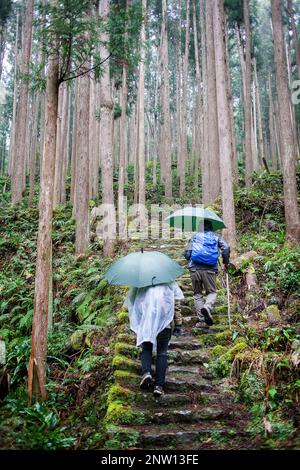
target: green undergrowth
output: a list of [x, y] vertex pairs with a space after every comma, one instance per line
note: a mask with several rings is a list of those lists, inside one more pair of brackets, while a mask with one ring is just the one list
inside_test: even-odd
[[[114, 449], [136, 447], [139, 441], [138, 432], [122, 430], [119, 424], [142, 424], [144, 417], [132, 409], [139, 396], [133, 391], [138, 384], [138, 352], [128, 332], [128, 315], [121, 305], [126, 291], [108, 286], [103, 279], [103, 273], [112, 260], [103, 258], [101, 243], [93, 241], [87, 254], [81, 257], [74, 256], [75, 225], [71, 207], [59, 207], [54, 211], [53, 234], [53, 325], [48, 341], [47, 384], [48, 402], [27, 405], [26, 381], [32, 319], [38, 213], [36, 198], [32, 208], [28, 208], [28, 195], [17, 209], [10, 206], [10, 185], [8, 177], [0, 177], [0, 339], [5, 341], [7, 357], [6, 368], [1, 370], [2, 377], [9, 375], [10, 389], [8, 394], [3, 380], [1, 388], [0, 435], [1, 447], [13, 449]], [[211, 359], [207, 366], [213, 377], [232, 377], [235, 381], [240, 401], [246, 404], [253, 415], [248, 430], [254, 437], [258, 434], [263, 437], [267, 448], [293, 448], [295, 435], [299, 432], [300, 358], [300, 254], [299, 247], [285, 244], [284, 209], [282, 191], [282, 176], [278, 173], [269, 175], [264, 172], [255, 176], [252, 188], [235, 188], [235, 198], [239, 254], [249, 251], [257, 252], [251, 260], [243, 262], [239, 269], [230, 271], [233, 329], [200, 338], [200, 342], [211, 350]], [[192, 172], [188, 172], [186, 184], [188, 192], [184, 198], [179, 197], [178, 177], [173, 171], [174, 203], [200, 203], [201, 184], [195, 192]], [[152, 184], [152, 165], [148, 163], [146, 187], [148, 203], [165, 203], [163, 184]], [[225, 279], [220, 277], [219, 315], [226, 315], [226, 290]], [[256, 287], [249, 289], [246, 283], [249, 272], [256, 276]], [[133, 173], [130, 169], [128, 188], [129, 204], [132, 193]], [[120, 244], [117, 248], [118, 256], [133, 246]], [[221, 215], [220, 198], [211, 207]], [[159, 166], [156, 175], [160, 181]], [[299, 188], [300, 179], [298, 170], [297, 176]]]
[[[0, 389], [0, 448], [21, 449], [31, 449], [98, 448], [102, 446], [105, 438], [103, 420], [106, 410], [105, 392], [112, 375], [110, 358], [109, 339], [114, 333], [117, 312], [123, 299], [123, 290], [110, 287], [103, 278], [103, 274], [111, 260], [102, 258], [101, 246], [92, 245], [86, 256], [76, 257], [74, 251], [75, 226], [70, 207], [59, 207], [54, 211], [53, 234], [53, 277], [52, 326], [48, 339], [47, 374], [48, 378], [47, 389], [48, 397], [46, 402], [29, 405], [26, 390], [27, 368], [30, 351], [30, 338], [32, 321], [38, 211], [35, 205], [29, 209], [27, 197], [17, 209], [8, 204], [9, 199], [2, 190], [10, 187], [2, 180], [0, 190], [2, 197], [0, 207], [0, 339], [6, 343], [6, 365], [0, 371], [2, 381]], [[10, 389], [7, 394], [7, 380], [8, 376]]]

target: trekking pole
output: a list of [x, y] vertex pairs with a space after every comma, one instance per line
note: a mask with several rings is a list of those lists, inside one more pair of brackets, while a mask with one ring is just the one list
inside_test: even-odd
[[226, 272], [226, 280], [227, 294], [228, 310], [228, 314], [229, 328], [231, 331], [231, 323], [230, 306], [230, 300], [229, 283], [229, 275], [227, 271]]

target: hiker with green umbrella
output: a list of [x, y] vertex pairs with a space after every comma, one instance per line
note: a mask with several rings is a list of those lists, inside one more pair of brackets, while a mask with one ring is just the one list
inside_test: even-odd
[[[164, 394], [164, 386], [167, 367], [167, 351], [172, 332], [178, 337], [181, 333], [181, 312], [175, 308], [175, 301], [184, 298], [182, 291], [174, 280], [182, 273], [182, 268], [167, 256], [158, 252], [131, 253], [113, 264], [104, 277], [111, 283], [117, 285], [131, 285], [124, 304], [128, 308], [131, 329], [136, 333], [136, 345], [142, 348], [141, 354], [142, 376], [140, 388], [144, 390], [150, 390], [154, 386], [154, 396], [159, 397]], [[153, 382], [152, 369], [152, 352], [156, 352], [156, 368], [155, 379]]]
[[[230, 255], [230, 247], [222, 237], [214, 231], [225, 228], [224, 222], [215, 214], [207, 209], [192, 207], [177, 211], [166, 219], [171, 225], [185, 229], [193, 229], [198, 225], [198, 231], [189, 241], [184, 253], [184, 256], [188, 262], [188, 267], [193, 285], [195, 310], [199, 320], [196, 326], [201, 327], [205, 324], [211, 326], [213, 322], [212, 312], [217, 298], [216, 287], [216, 278], [218, 271], [218, 265], [219, 251], [221, 252], [225, 269], [227, 272], [228, 268]], [[203, 293], [205, 293], [206, 298], [204, 299]]]

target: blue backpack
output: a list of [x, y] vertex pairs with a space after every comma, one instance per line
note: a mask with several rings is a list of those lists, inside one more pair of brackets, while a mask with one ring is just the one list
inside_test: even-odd
[[192, 240], [192, 253], [191, 257], [192, 261], [199, 264], [216, 265], [218, 262], [218, 258], [219, 254], [218, 249], [218, 236], [214, 232], [210, 231], [200, 232], [195, 235]]

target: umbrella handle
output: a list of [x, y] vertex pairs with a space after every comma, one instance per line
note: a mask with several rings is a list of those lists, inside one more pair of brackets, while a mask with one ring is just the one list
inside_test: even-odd
[[153, 281], [156, 277], [157, 276], [153, 276], [152, 279], [152, 287], [154, 287]]

